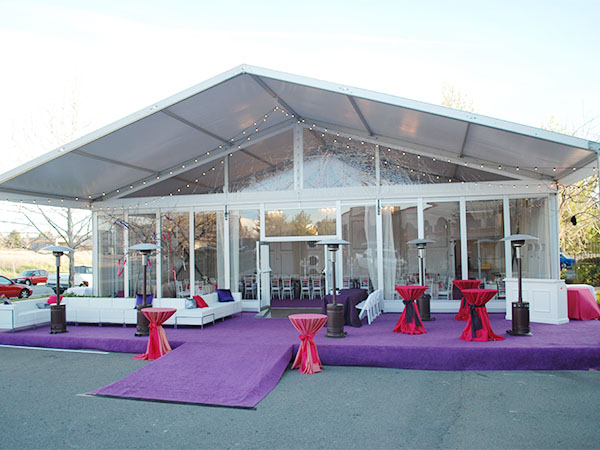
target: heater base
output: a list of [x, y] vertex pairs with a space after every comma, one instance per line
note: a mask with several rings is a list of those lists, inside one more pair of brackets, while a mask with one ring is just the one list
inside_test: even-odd
[[327, 332], [326, 337], [331, 338], [346, 338], [346, 333], [344, 330], [344, 304], [328, 304], [327, 307]]

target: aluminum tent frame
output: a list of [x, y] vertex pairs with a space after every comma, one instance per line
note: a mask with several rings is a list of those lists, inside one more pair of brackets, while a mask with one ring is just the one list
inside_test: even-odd
[[[241, 65], [46, 154], [0, 176], [0, 198], [13, 201], [45, 201], [79, 207], [110, 199], [164, 195], [182, 185], [194, 183], [194, 193], [203, 193], [202, 186], [210, 186], [210, 179], [224, 170], [215, 166], [220, 159], [290, 130], [298, 123], [314, 132], [331, 131], [380, 145], [391, 146], [412, 154], [441, 160], [514, 179], [558, 182], [568, 184], [595, 173], [600, 152], [600, 143], [444, 107], [247, 65]], [[200, 173], [209, 178], [198, 179]]]

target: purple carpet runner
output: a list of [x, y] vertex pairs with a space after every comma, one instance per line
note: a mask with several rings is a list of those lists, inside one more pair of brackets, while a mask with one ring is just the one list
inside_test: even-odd
[[284, 344], [279, 345], [227, 344], [212, 344], [186, 343], [173, 351], [116, 382], [91, 392], [97, 395], [126, 398], [252, 408], [275, 387], [292, 358], [292, 346]]

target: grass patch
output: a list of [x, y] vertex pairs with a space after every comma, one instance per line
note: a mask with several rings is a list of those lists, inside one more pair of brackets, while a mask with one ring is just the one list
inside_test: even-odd
[[[55, 257], [50, 253], [39, 253], [25, 249], [0, 249], [0, 274], [9, 278], [13, 278], [24, 270], [33, 269], [40, 269], [47, 270], [49, 273], [56, 272]], [[75, 265], [92, 265], [92, 258], [91, 251], [77, 251], [75, 254]], [[66, 255], [61, 258], [61, 273], [68, 273], [69, 269], [69, 260]]]

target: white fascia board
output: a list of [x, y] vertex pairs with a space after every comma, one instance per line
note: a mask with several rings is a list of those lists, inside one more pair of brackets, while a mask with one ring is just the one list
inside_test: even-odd
[[42, 193], [21, 191], [12, 189], [3, 189], [0, 185], [0, 201], [2, 200], [17, 203], [23, 203], [47, 206], [62, 207], [66, 207], [80, 209], [87, 209], [91, 205], [86, 201], [76, 201], [69, 197], [69, 198]]
[[598, 175], [598, 157], [594, 156], [588, 164], [583, 167], [578, 169], [574, 171], [570, 170], [565, 175], [557, 177], [557, 181], [561, 184], [566, 185], [570, 185], [589, 177]]
[[369, 100], [432, 114], [457, 120], [476, 124], [570, 146], [592, 151], [600, 144], [595, 142], [576, 137], [512, 122], [441, 106], [358, 88], [272, 70], [248, 65], [239, 66], [243, 71], [266, 78], [270, 78], [350, 96]]
[[65, 144], [51, 151], [21, 165], [0, 175], [0, 185], [5, 182], [68, 153], [144, 118], [154, 114], [185, 99], [224, 82], [243, 73], [241, 65], [235, 68], [211, 78], [205, 81], [165, 99], [154, 103], [149, 106], [142, 109], [73, 141]]
[[403, 141], [392, 137], [378, 135], [370, 136], [357, 130], [351, 129], [334, 124], [318, 121], [306, 119], [307, 122], [302, 125], [306, 128], [326, 133], [338, 133], [342, 137], [348, 137], [381, 146], [385, 146], [404, 151], [411, 154], [434, 158], [451, 163], [468, 167], [482, 171], [531, 182], [543, 180], [551, 180], [552, 178], [530, 170], [520, 169], [518, 171], [516, 166], [509, 166], [502, 164], [502, 169], [498, 169], [499, 162], [490, 161], [482, 159], [462, 156], [448, 151], [427, 146]]

